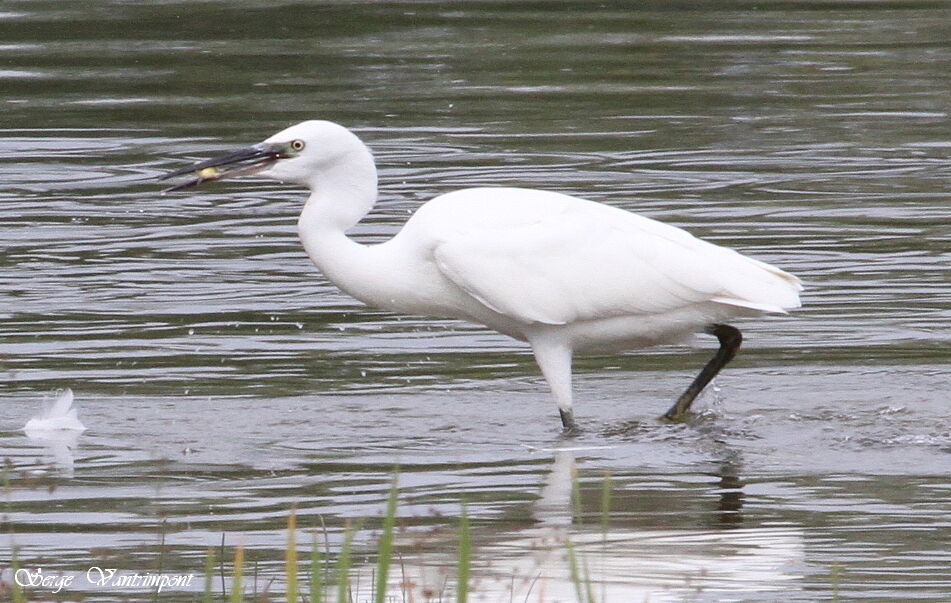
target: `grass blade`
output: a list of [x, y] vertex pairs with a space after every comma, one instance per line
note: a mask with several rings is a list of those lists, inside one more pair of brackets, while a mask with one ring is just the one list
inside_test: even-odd
[[242, 582], [244, 555], [243, 543], [239, 543], [235, 550], [231, 592], [230, 599], [230, 603], [240, 603], [243, 599]]
[[219, 568], [219, 572], [221, 583], [221, 595], [223, 600], [227, 597], [226, 592], [226, 582], [224, 565], [225, 561], [225, 533], [222, 532], [220, 547]]
[[466, 603], [468, 594], [468, 589], [471, 555], [471, 545], [469, 527], [469, 523], [465, 504], [462, 508], [459, 525], [459, 550], [457, 576], [457, 603]]
[[385, 603], [387, 590], [388, 573], [392, 557], [392, 548], [397, 500], [397, 478], [394, 473], [389, 493], [378, 550], [378, 563], [376, 573], [375, 596], [374, 603]]
[[213, 599], [212, 589], [214, 574], [215, 553], [213, 548], [209, 548], [206, 555], [204, 569], [205, 580], [204, 583], [204, 588], [203, 603], [212, 603]]
[[329, 532], [327, 528], [322, 515], [319, 515], [324, 543], [324, 558], [329, 560], [323, 564], [323, 583], [327, 584], [331, 582], [331, 567], [329, 561], [331, 557], [331, 552]]
[[297, 578], [298, 566], [296, 543], [296, 509], [292, 506], [288, 517], [287, 532], [287, 548], [285, 556], [286, 597], [287, 603], [296, 603], [298, 588]]
[[592, 586], [587, 558], [582, 557], [581, 561], [583, 570], [583, 582], [585, 589], [587, 600], [590, 603], [595, 603], [595, 598], [593, 593]]
[[346, 525], [343, 542], [337, 562], [336, 577], [338, 582], [337, 603], [348, 603], [349, 599], [348, 595], [350, 583], [349, 579], [350, 563], [350, 552], [351, 544], [354, 534], [354, 530], [348, 521]]
[[17, 578], [19, 570], [19, 567], [17, 555], [17, 547], [14, 547], [12, 552], [11, 567], [13, 577], [12, 592], [12, 603], [24, 603], [26, 600], [23, 588]]
[[309, 597], [309, 603], [323, 603], [323, 589], [324, 589], [322, 577], [323, 573], [320, 560], [320, 552], [317, 540], [316, 532], [314, 532], [312, 539], [312, 547], [310, 561], [310, 581], [309, 586], [310, 590]]
[[568, 553], [569, 566], [570, 574], [570, 578], [575, 588], [576, 595], [578, 603], [585, 603], [586, 601], [584, 595], [585, 593], [582, 587], [582, 583], [574, 548], [570, 541], [566, 541], [565, 547], [566, 546]]

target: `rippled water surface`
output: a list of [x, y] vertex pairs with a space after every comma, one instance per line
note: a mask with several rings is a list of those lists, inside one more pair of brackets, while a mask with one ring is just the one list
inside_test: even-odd
[[[244, 544], [257, 592], [282, 593], [287, 514], [296, 505], [303, 550], [316, 530], [335, 556], [346, 520], [368, 519], [355, 542], [356, 601], [368, 597], [378, 522], [394, 465], [399, 467], [398, 551], [415, 600], [452, 596], [457, 522], [464, 504], [473, 527], [473, 596], [481, 600], [575, 600], [565, 542], [586, 562], [597, 600], [947, 600], [951, 593], [951, 329], [951, 211], [949, 205], [951, 10], [942, 2], [521, 3], [8, 1], [0, 12], [0, 452], [8, 464], [0, 540], [0, 580], [10, 586], [13, 547], [20, 566], [76, 578], [66, 597], [102, 601], [152, 598], [146, 590], [101, 587], [82, 581], [89, 567], [201, 575], [207, 549]], [[165, 197], [154, 177], [221, 150], [256, 142], [293, 122], [327, 118], [352, 127], [373, 149], [381, 173], [380, 204], [353, 234], [366, 243], [389, 238], [424, 200], [459, 187], [504, 184], [563, 191], [646, 214], [789, 270], [804, 279], [804, 307], [789, 316], [742, 321], [746, 348], [700, 401], [701, 416], [686, 426], [656, 420], [710, 354], [710, 343], [577, 360], [575, 388], [582, 435], [563, 439], [554, 406], [526, 346], [468, 324], [372, 311], [340, 293], [310, 264], [295, 234], [303, 191], [273, 183], [237, 180]], [[87, 431], [72, 440], [29, 438], [19, 429], [54, 389], [72, 387]], [[162, 599], [193, 600], [204, 586], [163, 593]], [[606, 529], [601, 511], [605, 479], [611, 495]], [[41, 587], [30, 598], [56, 598]]]

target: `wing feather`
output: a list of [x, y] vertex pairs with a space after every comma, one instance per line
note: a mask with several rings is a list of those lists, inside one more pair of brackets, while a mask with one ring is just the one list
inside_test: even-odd
[[726, 249], [701, 241], [684, 231], [622, 210], [579, 200], [580, 204], [563, 208], [528, 224], [479, 226], [440, 243], [433, 249], [437, 265], [446, 277], [471, 296], [494, 311], [522, 321], [556, 325], [577, 321], [628, 315], [663, 313], [693, 304], [710, 301], [769, 311], [782, 311], [782, 304], [756, 298], [741, 286], [730, 286], [730, 275], [750, 281], [744, 288], [761, 289], [763, 284], [775, 280], [777, 270]]

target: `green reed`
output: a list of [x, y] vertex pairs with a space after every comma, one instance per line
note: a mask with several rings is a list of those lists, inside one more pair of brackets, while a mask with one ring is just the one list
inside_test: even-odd
[[394, 528], [398, 493], [397, 484], [397, 476], [394, 474], [388, 496], [382, 531], [378, 547], [378, 562], [376, 572], [376, 577], [374, 603], [384, 603], [386, 598], [388, 574], [392, 558]]
[[468, 589], [471, 554], [471, 548], [469, 524], [465, 505], [463, 505], [459, 523], [459, 547], [457, 567], [457, 603], [466, 603], [468, 594]]

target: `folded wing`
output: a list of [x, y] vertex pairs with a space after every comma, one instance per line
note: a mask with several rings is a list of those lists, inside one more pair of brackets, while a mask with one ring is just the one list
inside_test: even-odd
[[526, 323], [558, 324], [627, 315], [657, 315], [694, 304], [718, 303], [768, 312], [781, 312], [798, 306], [799, 281], [790, 274], [727, 249], [699, 240], [685, 231], [622, 210], [587, 201], [573, 199], [531, 221], [518, 220], [513, 224], [473, 225], [471, 229], [435, 246], [434, 254], [438, 268], [462, 290], [496, 312]]

